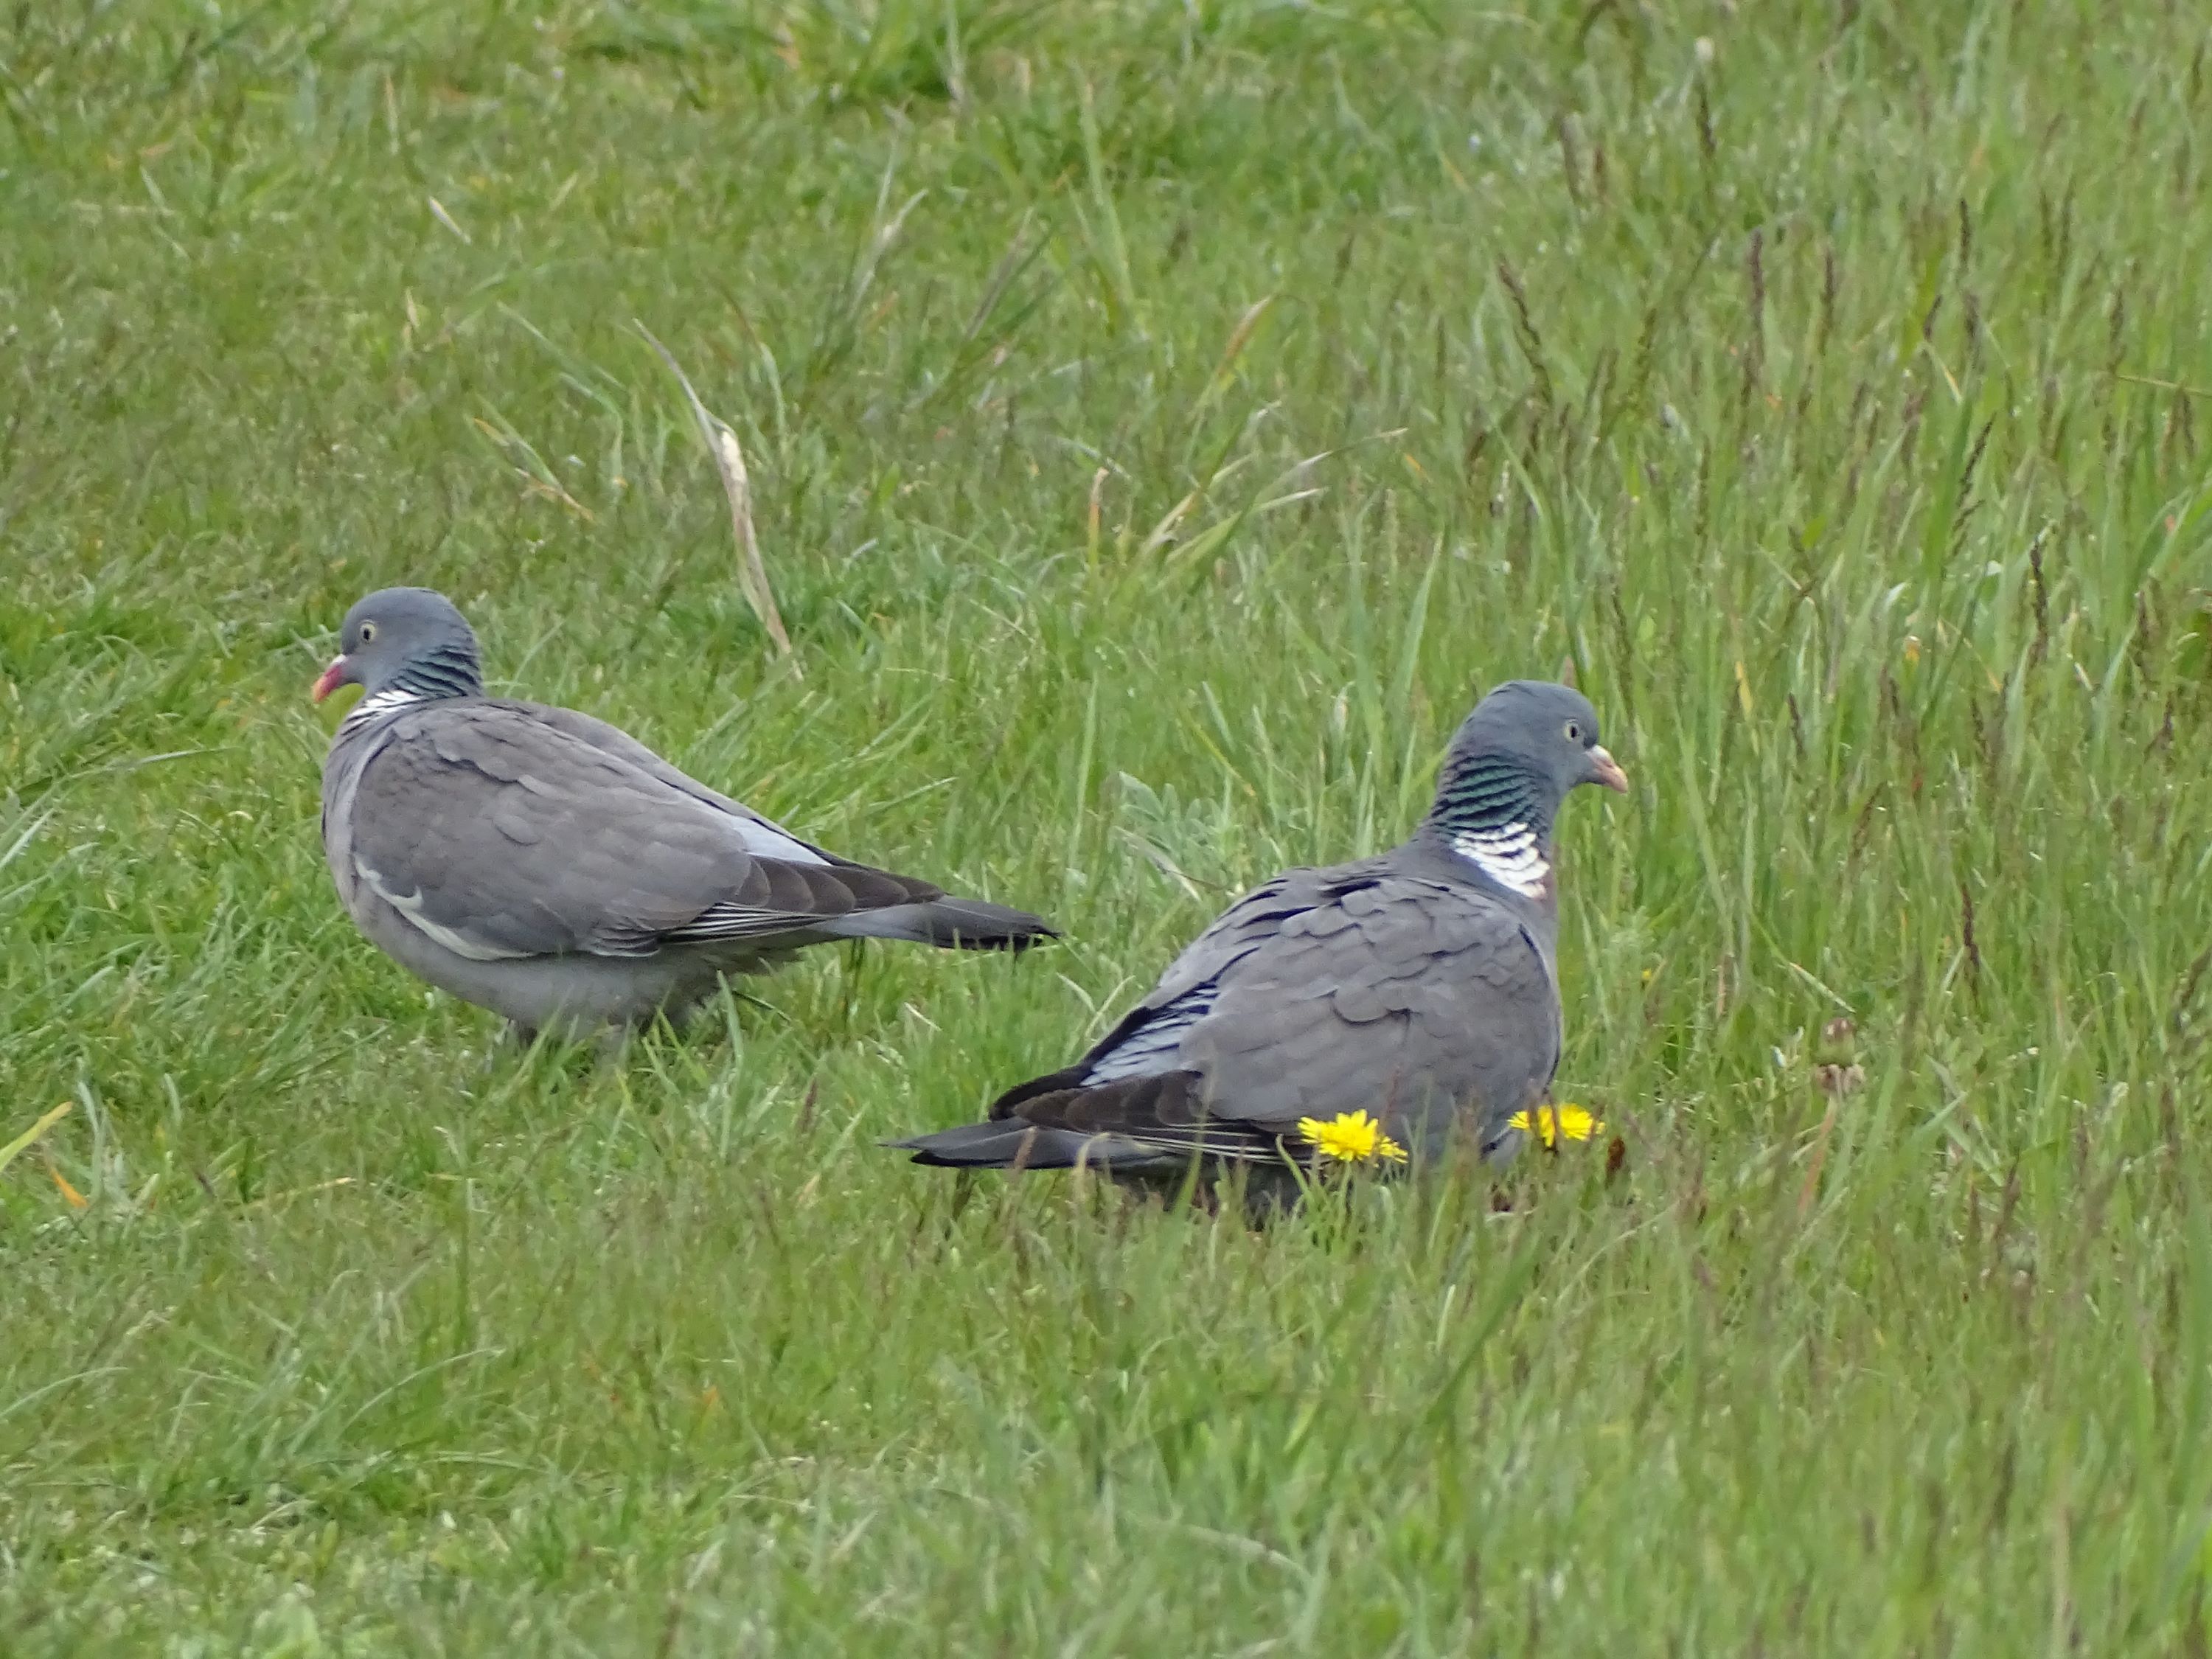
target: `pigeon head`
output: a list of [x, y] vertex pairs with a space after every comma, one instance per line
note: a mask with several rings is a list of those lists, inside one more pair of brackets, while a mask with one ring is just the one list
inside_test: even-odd
[[1519, 681], [1502, 684], [1484, 698], [1455, 734], [1440, 770], [1437, 799], [1424, 827], [1504, 884], [1534, 897], [1549, 892], [1549, 852], [1555, 816], [1566, 793], [1583, 784], [1596, 784], [1626, 793], [1628, 781], [1620, 766], [1600, 744], [1597, 715], [1589, 702], [1572, 688], [1551, 683]]
[[357, 602], [348, 613], [340, 629], [340, 652], [314, 683], [312, 696], [318, 703], [343, 684], [360, 684], [370, 698], [391, 690], [408, 698], [480, 696], [483, 689], [477, 645], [472, 629], [450, 601], [433, 590], [417, 587], [393, 587], [374, 592]]
[[1599, 742], [1599, 721], [1592, 705], [1572, 687], [1547, 682], [1516, 681], [1500, 685], [1485, 697], [1456, 732], [1443, 769], [1445, 781], [1468, 770], [1516, 773], [1555, 807], [1559, 799], [1578, 785], [1592, 782], [1626, 793], [1628, 787], [1625, 773]]

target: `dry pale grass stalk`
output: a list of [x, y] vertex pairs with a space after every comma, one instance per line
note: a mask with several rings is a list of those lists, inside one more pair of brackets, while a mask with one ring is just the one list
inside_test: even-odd
[[782, 656], [793, 659], [793, 673], [802, 673], [775, 602], [757, 538], [751, 514], [749, 475], [734, 429], [707, 409], [683, 368], [665, 346], [640, 321], [634, 325], [664, 362], [683, 390], [702, 440], [724, 485], [738, 549], [739, 582], [746, 599]]
[[56, 1124], [73, 1110], [72, 1103], [64, 1101], [41, 1116], [26, 1131], [0, 1148], [0, 1171], [3, 1171], [19, 1155], [36, 1144]]

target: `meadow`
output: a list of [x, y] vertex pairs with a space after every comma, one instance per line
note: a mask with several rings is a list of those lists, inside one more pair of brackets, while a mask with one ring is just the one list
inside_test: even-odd
[[[1468, 7], [1437, 0], [456, 1], [59, 0], [0, 15], [0, 1148], [29, 1134], [0, 1171], [0, 1653], [216, 1655], [2205, 1653], [2212, 1507], [2212, 105], [2202, 13], [2057, 1]], [[880, 1149], [1071, 1057], [1238, 890], [1279, 868], [1379, 851], [1413, 824], [1449, 731], [1484, 687], [1569, 665], [1636, 789], [1569, 803], [1563, 838], [1564, 1097], [1607, 1120], [1600, 1141], [1420, 1184], [1371, 1186], [1269, 1227], [1142, 1205], [1061, 1176], [951, 1178]], [[493, 1019], [413, 981], [355, 934], [322, 867], [317, 770], [338, 711], [305, 695], [352, 599], [402, 580], [451, 592], [482, 633], [493, 688], [586, 709], [840, 852], [1049, 915], [1066, 938], [1018, 960], [881, 945], [823, 951], [622, 1054], [498, 1048]], [[685, 398], [646, 330], [740, 438], [786, 653], [762, 623]]]

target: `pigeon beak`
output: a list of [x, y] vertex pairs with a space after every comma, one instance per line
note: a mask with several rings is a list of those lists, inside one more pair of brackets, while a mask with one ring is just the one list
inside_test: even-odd
[[319, 704], [341, 684], [345, 683], [345, 676], [349, 665], [347, 659], [343, 654], [331, 661], [314, 682], [311, 694], [312, 701]]
[[1589, 751], [1593, 781], [1613, 791], [1626, 794], [1630, 792], [1629, 781], [1624, 769], [1602, 745], [1593, 745]]

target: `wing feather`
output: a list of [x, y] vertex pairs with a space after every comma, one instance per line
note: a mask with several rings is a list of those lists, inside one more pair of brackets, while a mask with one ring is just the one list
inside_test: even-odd
[[1359, 1110], [1377, 1114], [1400, 1139], [1429, 1140], [1470, 1114], [1484, 1145], [1503, 1132], [1506, 1119], [1542, 1096], [1559, 1059], [1559, 1006], [1549, 956], [1522, 921], [1492, 896], [1462, 883], [1392, 869], [1387, 858], [1335, 869], [1289, 871], [1234, 905], [1173, 963], [1151, 993], [1075, 1066], [1007, 1091], [992, 1115], [1130, 1146], [1189, 1149], [1202, 1143], [1208, 1156], [1250, 1158], [1296, 1147], [1298, 1121]]
[[[363, 765], [353, 789], [347, 849], [360, 877], [431, 939], [478, 959], [570, 953], [647, 955], [670, 941], [770, 937], [866, 908], [937, 898], [934, 886], [830, 858], [788, 836], [795, 858], [765, 857], [758, 849], [783, 833], [702, 787], [679, 787], [679, 775], [631, 740], [589, 742], [526, 705], [474, 702], [432, 706], [400, 718]], [[656, 763], [649, 769], [623, 751], [624, 744]]]

